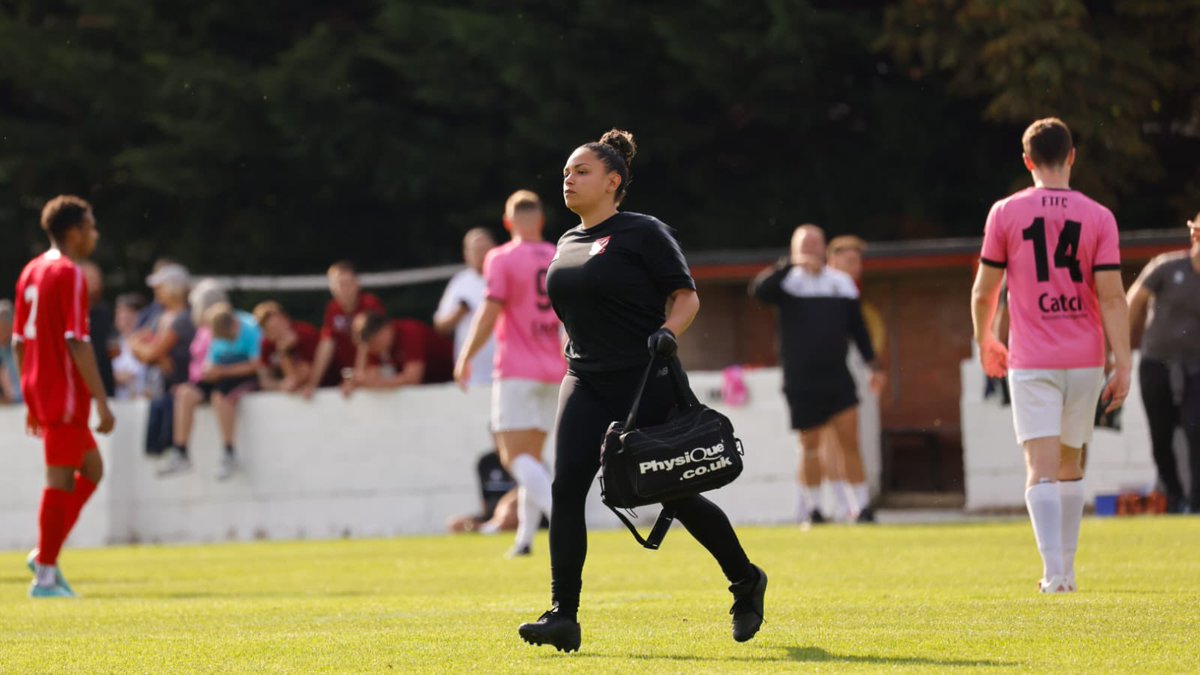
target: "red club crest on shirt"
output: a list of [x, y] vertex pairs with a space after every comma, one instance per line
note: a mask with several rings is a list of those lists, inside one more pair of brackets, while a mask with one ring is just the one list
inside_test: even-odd
[[599, 255], [604, 253], [611, 239], [611, 235], [597, 240], [592, 245], [589, 251], [589, 256]]

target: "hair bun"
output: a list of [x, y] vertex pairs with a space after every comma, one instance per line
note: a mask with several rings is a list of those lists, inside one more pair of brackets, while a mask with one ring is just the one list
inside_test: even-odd
[[614, 128], [603, 134], [599, 142], [613, 148], [621, 155], [625, 162], [627, 167], [631, 167], [632, 162], [636, 153], [637, 149], [633, 134], [625, 130]]

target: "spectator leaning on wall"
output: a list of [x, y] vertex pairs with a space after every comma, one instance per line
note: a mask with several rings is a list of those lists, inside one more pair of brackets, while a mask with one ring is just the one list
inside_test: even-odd
[[[263, 333], [260, 359], [259, 380], [263, 389], [296, 393], [309, 379], [320, 338], [319, 330], [311, 324], [291, 318], [276, 301], [265, 301], [255, 307], [254, 316]], [[320, 387], [336, 386], [341, 378], [334, 368], [328, 367], [320, 379]]]
[[362, 353], [360, 365], [342, 385], [347, 396], [356, 388], [390, 389], [409, 385], [451, 382], [453, 370], [452, 344], [426, 324], [412, 319], [390, 319], [381, 314], [368, 313], [357, 316], [354, 321], [354, 335]]

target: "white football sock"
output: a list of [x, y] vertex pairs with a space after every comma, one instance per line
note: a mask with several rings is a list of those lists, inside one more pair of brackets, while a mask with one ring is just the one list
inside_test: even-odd
[[518, 493], [518, 526], [514, 543], [517, 548], [526, 547], [531, 545], [540, 524], [542, 512], [530, 497], [528, 488], [520, 487]]
[[523, 454], [514, 458], [510, 466], [510, 471], [517, 483], [528, 492], [528, 496], [541, 511], [548, 516], [552, 509], [552, 482], [549, 472], [543, 463], [529, 455]]
[[1084, 496], [1083, 479], [1068, 481], [1061, 481], [1057, 483], [1062, 512], [1062, 549], [1063, 573], [1069, 576], [1074, 576], [1074, 566], [1085, 498]]
[[868, 486], [864, 483], [856, 483], [851, 486], [853, 492], [855, 504], [855, 511], [860, 512], [870, 506], [870, 495]]
[[834, 501], [834, 510], [833, 517], [837, 520], [847, 520], [854, 511], [854, 506], [851, 494], [849, 490], [849, 485], [844, 481], [829, 481]]
[[51, 587], [57, 584], [56, 566], [52, 565], [48, 565], [36, 564], [36, 585], [45, 588]]
[[1042, 482], [1026, 489], [1025, 499], [1033, 527], [1038, 549], [1043, 560], [1045, 578], [1063, 574], [1062, 559], [1063, 510], [1058, 491], [1058, 487], [1055, 482]]
[[818, 508], [818, 500], [819, 486], [811, 487], [801, 484], [798, 485], [797, 500], [797, 508], [799, 520], [804, 521], [808, 520], [812, 511]]

